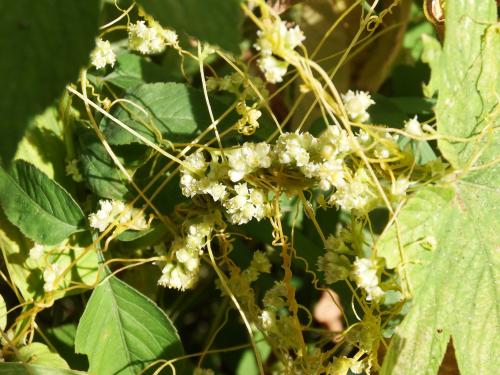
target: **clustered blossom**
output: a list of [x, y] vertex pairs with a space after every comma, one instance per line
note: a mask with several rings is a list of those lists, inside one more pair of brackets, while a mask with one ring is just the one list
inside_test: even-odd
[[153, 20], [148, 21], [148, 25], [144, 20], [140, 20], [133, 24], [129, 24], [128, 29], [128, 45], [130, 50], [137, 51], [143, 54], [157, 54], [163, 52], [167, 46], [177, 46], [178, 42], [178, 37], [175, 31], [162, 28], [160, 24]]
[[298, 26], [292, 28], [288, 28], [285, 22], [279, 19], [268, 19], [263, 21], [263, 29], [257, 32], [258, 38], [254, 46], [261, 54], [261, 56], [258, 61], [258, 66], [264, 74], [267, 81], [271, 83], [275, 83], [282, 82], [283, 78], [287, 71], [289, 63], [285, 61], [296, 53], [294, 50], [305, 40], [305, 36]]
[[349, 90], [346, 94], [342, 94], [342, 99], [344, 103], [345, 108], [349, 117], [353, 121], [360, 122], [364, 122], [369, 119], [369, 115], [367, 111], [368, 108], [375, 103], [372, 99], [369, 93], [362, 91], [355, 91]]
[[128, 229], [135, 230], [143, 230], [148, 228], [149, 226], [142, 211], [133, 207], [127, 207], [125, 203], [117, 200], [99, 200], [100, 209], [98, 211], [89, 215], [90, 226], [97, 229], [101, 232], [105, 231], [108, 226], [114, 222]]
[[105, 41], [99, 38], [96, 41], [96, 45], [95, 49], [91, 53], [91, 62], [93, 66], [97, 69], [101, 69], [105, 67], [105, 66], [109, 64], [113, 67], [116, 60], [116, 57], [112, 49], [111, 45], [109, 41]]
[[61, 266], [57, 262], [52, 264], [48, 264], [43, 273], [44, 285], [43, 287], [46, 292], [50, 292], [56, 290], [61, 280], [58, 280], [63, 270]]
[[414, 136], [420, 137], [424, 135], [422, 128], [417, 116], [414, 116], [414, 117], [405, 122], [404, 125], [405, 131], [411, 135]]
[[164, 267], [160, 278], [157, 284], [167, 287], [177, 289], [182, 291], [191, 288], [197, 282], [199, 273], [201, 256], [203, 255], [203, 247], [206, 245], [207, 239], [213, 229], [214, 223], [210, 217], [206, 216], [199, 222], [195, 223], [191, 223], [188, 227], [185, 237], [178, 237], [173, 241], [169, 252], [172, 258]]
[[[309, 188], [318, 188], [330, 194], [326, 204], [335, 205], [344, 209], [363, 211], [375, 204], [379, 195], [365, 169], [361, 167], [353, 171], [347, 159], [353, 153], [347, 132], [336, 126], [329, 126], [318, 138], [306, 133], [283, 133], [274, 144], [245, 142], [242, 146], [224, 151], [224, 158], [218, 150], [207, 153], [199, 151], [188, 156], [181, 167], [180, 185], [183, 194], [188, 197], [207, 194], [224, 208], [232, 223], [244, 224], [253, 219], [260, 220], [270, 215], [270, 205], [267, 191], [261, 187], [256, 186], [254, 176], [274, 175], [278, 172], [287, 175], [292, 175], [302, 179]], [[396, 196], [406, 190], [402, 181], [398, 181], [398, 185], [393, 187]], [[384, 138], [384, 142], [394, 142], [391, 140]]]
[[40, 261], [45, 252], [45, 248], [43, 245], [36, 243], [35, 243], [33, 247], [29, 250], [29, 257], [35, 261], [36, 262]]
[[351, 272], [351, 278], [355, 281], [358, 286], [366, 291], [367, 295], [366, 299], [369, 301], [373, 300], [378, 301], [383, 297], [384, 291], [379, 287], [378, 268], [376, 261], [366, 258], [356, 258], [353, 264], [353, 268]]
[[228, 176], [232, 182], [237, 182], [243, 179], [247, 175], [260, 168], [269, 168], [271, 165], [271, 159], [269, 155], [271, 149], [270, 145], [263, 142], [259, 143], [246, 143], [241, 147], [231, 150], [226, 153], [229, 167]]

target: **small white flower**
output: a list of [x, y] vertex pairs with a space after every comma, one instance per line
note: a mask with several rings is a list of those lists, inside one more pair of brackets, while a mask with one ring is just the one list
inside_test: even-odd
[[259, 318], [261, 324], [263, 328], [267, 331], [271, 330], [275, 324], [275, 322], [276, 318], [274, 313], [268, 310], [263, 310]]
[[[130, 50], [137, 51], [143, 54], [155, 54], [163, 52], [167, 45], [166, 36], [168, 36], [171, 41], [174, 35], [164, 33], [166, 32], [157, 22], [152, 22], [149, 28], [144, 21], [141, 20], [136, 23], [128, 25], [129, 38], [128, 38]], [[176, 37], [174, 42], [176, 42]]]
[[[47, 292], [53, 291], [57, 289], [58, 285], [58, 283], [56, 283], [56, 280], [60, 275], [63, 270], [57, 263], [52, 263], [54, 264], [49, 264], [43, 273], [44, 285], [44, 290]], [[60, 284], [61, 280], [59, 280]]]
[[398, 179], [392, 184], [391, 188], [391, 192], [393, 196], [400, 197], [404, 197], [406, 194], [407, 189], [408, 189], [411, 184], [411, 183], [407, 177], [398, 177]]
[[286, 73], [288, 68], [288, 64], [286, 61], [280, 60], [272, 56], [264, 56], [258, 60], [258, 65], [261, 70], [264, 74], [267, 81], [271, 83], [278, 83], [283, 81], [283, 78]]
[[34, 260], [37, 261], [41, 259], [44, 253], [44, 246], [37, 243], [35, 243], [33, 247], [30, 249], [29, 253], [29, 257]]
[[164, 38], [166, 43], [170, 45], [174, 45], [177, 44], [178, 38], [178, 36], [176, 32], [172, 30], [168, 29], [164, 29], [163, 32], [163, 38]]
[[374, 152], [374, 154], [377, 158], [382, 159], [386, 159], [390, 157], [390, 152], [387, 148], [383, 147], [377, 147]]
[[367, 301], [373, 300], [378, 301], [383, 296], [384, 292], [379, 286], [379, 279], [377, 274], [378, 268], [376, 262], [371, 259], [365, 258], [357, 258], [353, 264], [353, 268], [351, 272], [351, 277], [356, 283], [360, 288], [364, 289], [367, 293]]
[[244, 178], [248, 174], [260, 168], [269, 168], [271, 164], [271, 158], [269, 157], [270, 147], [269, 145], [263, 142], [255, 144], [247, 142], [243, 146], [231, 151], [227, 152], [228, 163], [230, 168], [228, 175], [232, 182], [237, 182]]
[[364, 144], [368, 143], [371, 139], [371, 137], [369, 133], [361, 129], [360, 129], [358, 133], [358, 138], [362, 144]]
[[148, 228], [148, 224], [141, 210], [133, 207], [127, 208], [124, 202], [113, 200], [99, 200], [100, 209], [96, 212], [89, 215], [90, 226], [97, 229], [101, 232], [105, 231], [108, 226], [116, 220], [122, 225], [124, 225], [127, 229], [138, 230], [143, 230]]
[[108, 64], [113, 67], [116, 60], [116, 57], [112, 49], [109, 41], [105, 41], [99, 38], [100, 39], [96, 39], [96, 45], [95, 49], [91, 53], [91, 61], [92, 65], [94, 65], [96, 69], [100, 69], [104, 68]]
[[404, 127], [405, 125], [405, 131], [414, 136], [422, 136], [425, 134], [422, 130], [422, 128], [417, 116], [416, 116], [405, 122]]
[[364, 122], [369, 119], [369, 115], [367, 111], [368, 108], [375, 103], [368, 92], [360, 91], [355, 91], [349, 90], [347, 93], [342, 95], [342, 99], [344, 103], [346, 111], [352, 121]]
[[183, 291], [192, 287], [195, 283], [197, 279], [197, 275], [195, 273], [187, 271], [181, 264], [176, 265], [169, 263], [162, 269], [162, 275], [157, 283], [162, 286], [177, 289]]
[[269, 211], [269, 206], [263, 193], [255, 189], [249, 189], [246, 183], [234, 185], [236, 195], [229, 199], [223, 204], [230, 216], [232, 222], [241, 225], [246, 223], [254, 218], [260, 220], [268, 215]]

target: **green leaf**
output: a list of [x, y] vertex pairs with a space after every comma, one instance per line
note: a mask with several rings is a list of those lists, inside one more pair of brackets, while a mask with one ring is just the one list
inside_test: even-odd
[[498, 110], [498, 97], [494, 94], [500, 92], [500, 84], [498, 64], [500, 53], [498, 27], [494, 25], [497, 20], [497, 10], [495, 1], [487, 0], [475, 3], [464, 0], [455, 0], [446, 3], [446, 39], [442, 49], [437, 41], [429, 37], [425, 38], [424, 58], [432, 67], [431, 81], [427, 87], [428, 95], [438, 90], [438, 101], [436, 107], [436, 115], [439, 134], [457, 137], [468, 138], [478, 134], [485, 128], [490, 129], [490, 133], [483, 137], [482, 142], [456, 142], [444, 139], [439, 140], [438, 145], [444, 157], [457, 169], [465, 167], [480, 147], [484, 147], [483, 159], [487, 159], [500, 145], [492, 138], [493, 128], [500, 125], [498, 114], [492, 111]]
[[48, 0], [31, 1], [27, 0], [0, 2], [0, 14], [8, 14], [0, 25], [0, 81], [2, 85], [0, 96], [0, 112], [2, 116], [0, 123], [0, 155], [7, 164], [15, 153], [17, 144], [29, 122], [34, 116], [42, 112], [55, 98], [61, 94], [66, 84], [77, 77], [80, 67], [88, 61], [89, 54], [94, 46], [94, 39], [98, 29], [99, 0], [91, 0], [83, 2], [78, 0], [67, 0], [63, 2]]
[[69, 369], [69, 367], [65, 360], [60, 357], [59, 354], [53, 352], [44, 344], [38, 342], [34, 342], [26, 346], [19, 348], [16, 354], [16, 359], [21, 362], [26, 363], [50, 367], [58, 368]]
[[[408, 281], [412, 295], [412, 307], [392, 340], [382, 368], [382, 374], [409, 374], [418, 369], [423, 374], [436, 374], [451, 336], [460, 371], [462, 375], [495, 373], [500, 363], [491, 350], [500, 346], [498, 295], [499, 262], [500, 190], [500, 166], [496, 160], [500, 136], [491, 129], [496, 118], [492, 115], [498, 84], [497, 69], [492, 69], [499, 59], [494, 56], [500, 50], [498, 33], [492, 24], [496, 21], [495, 1], [486, 1], [473, 4], [464, 0], [446, 2], [446, 40], [442, 52], [437, 42], [426, 40], [425, 57], [433, 68], [429, 91], [438, 90], [436, 112], [439, 133], [459, 137], [471, 137], [489, 129], [485, 136], [473, 138], [468, 143], [440, 140], [438, 145], [442, 153], [458, 171], [437, 186], [424, 188], [409, 199], [397, 217], [401, 242], [393, 225], [377, 242], [378, 253], [386, 259], [388, 267], [397, 267], [401, 277]], [[431, 238], [437, 242], [436, 250], [426, 250], [424, 246]], [[482, 167], [470, 172], [470, 166]]]
[[57, 183], [31, 164], [22, 160], [17, 160], [14, 164], [10, 175], [2, 168], [0, 168], [0, 201], [8, 219], [15, 225], [28, 237], [40, 244], [53, 245], [59, 243], [71, 234], [81, 230], [81, 225], [84, 219], [84, 215], [81, 209], [69, 194]]
[[62, 131], [64, 126], [58, 119], [57, 109], [53, 106], [46, 109], [42, 114], [35, 117], [30, 124], [18, 146], [14, 159], [22, 159], [28, 161], [47, 175], [47, 176], [60, 182], [70, 181], [65, 171], [65, 162], [66, 154]]
[[164, 26], [172, 28], [178, 32], [184, 32], [201, 40], [219, 46], [228, 51], [238, 54], [241, 37], [240, 27], [242, 22], [242, 13], [240, 7], [240, 0], [185, 0], [181, 1], [175, 0], [140, 0], [136, 2]]
[[149, 364], [158, 359], [171, 359], [182, 355], [183, 351], [181, 343], [177, 333], [168, 316], [146, 297], [117, 278], [109, 276], [94, 291], [87, 305], [78, 327], [75, 343], [76, 352], [88, 354], [90, 366], [89, 372], [97, 374], [137, 374]]
[[[205, 99], [202, 92], [182, 84], [172, 83], [157, 83], [138, 86], [128, 93], [125, 98], [137, 104], [145, 110], [147, 114], [134, 106], [124, 103], [113, 112], [114, 116], [152, 142], [160, 143], [160, 134], [164, 142], [189, 142], [203, 129], [207, 128], [211, 123]], [[121, 145], [141, 141], [121, 127], [105, 117], [100, 125], [110, 144]], [[218, 101], [210, 100], [215, 116], [221, 112], [223, 107]]]
[[58, 352], [68, 363], [72, 369], [80, 370], [84, 370], [88, 369], [88, 362], [86, 356], [75, 353], [74, 346], [77, 328], [76, 323], [68, 323], [55, 327], [47, 327], [44, 333]]
[[125, 177], [115, 164], [93, 131], [89, 130], [85, 130], [78, 136], [80, 148], [80, 159], [82, 166], [82, 173], [90, 189], [99, 196], [104, 198], [124, 200], [128, 197], [130, 191], [126, 184]]
[[103, 78], [104, 80], [113, 84], [123, 89], [128, 90], [141, 84], [153, 82], [171, 81], [176, 79], [177, 77], [169, 71], [149, 61], [144, 57], [134, 54], [126, 53], [117, 57], [116, 66], [112, 72]]
[[0, 373], [3, 375], [86, 375], [86, 373], [78, 371], [66, 369], [56, 368], [37, 365], [31, 365], [20, 363], [0, 363]]

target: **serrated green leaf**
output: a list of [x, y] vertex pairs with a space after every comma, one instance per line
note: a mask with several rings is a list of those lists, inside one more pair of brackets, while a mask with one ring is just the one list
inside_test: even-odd
[[76, 352], [87, 354], [90, 365], [89, 372], [97, 374], [126, 374], [135, 375], [145, 368], [149, 364], [158, 359], [171, 359], [182, 355], [183, 351], [181, 343], [176, 331], [167, 315], [145, 296], [115, 277], [108, 277], [94, 290], [78, 326], [75, 344]]
[[230, 52], [238, 54], [241, 37], [240, 27], [242, 22], [242, 12], [240, 8], [240, 0], [185, 0], [181, 1], [175, 0], [140, 0], [136, 2], [164, 26], [172, 28], [178, 32], [183, 32], [214, 45], [217, 45]]
[[[126, 103], [116, 109], [112, 114], [117, 118], [149, 140], [156, 143], [160, 142], [160, 135], [166, 142], [189, 142], [203, 129], [207, 128], [211, 123], [204, 96], [202, 92], [182, 84], [172, 83], [156, 83], [154, 84], [145, 84], [137, 87], [128, 93], [125, 98], [141, 106], [147, 114], [135, 107]], [[105, 117], [100, 125], [109, 143], [116, 145], [122, 145], [141, 141], [131, 134]], [[213, 99], [211, 103], [215, 115], [221, 113], [222, 105]]]
[[[423, 374], [436, 374], [451, 336], [460, 372], [464, 375], [496, 373], [500, 362], [491, 352], [500, 345], [498, 323], [500, 319], [498, 300], [499, 259], [500, 193], [500, 166], [493, 161], [497, 158], [500, 141], [499, 133], [492, 130], [493, 122], [498, 120], [491, 114], [496, 102], [497, 69], [492, 68], [499, 60], [494, 56], [500, 49], [498, 32], [490, 24], [496, 21], [495, 1], [486, 1], [475, 4], [462, 0], [446, 2], [446, 39], [442, 52], [436, 43], [427, 39], [425, 56], [433, 68], [429, 91], [438, 90], [436, 113], [439, 133], [457, 137], [471, 137], [486, 129], [491, 129], [484, 137], [477, 137], [466, 143], [440, 140], [439, 147], [442, 153], [459, 172], [449, 177], [437, 187], [425, 188], [410, 198], [398, 215], [400, 243], [394, 225], [377, 242], [378, 253], [385, 258], [389, 267], [397, 267], [401, 277], [408, 280], [413, 299], [412, 308], [397, 330], [383, 364], [382, 374], [409, 374], [418, 369]], [[438, 244], [435, 250], [426, 250], [423, 246], [430, 238]], [[468, 167], [485, 166], [471, 173]]]
[[76, 78], [80, 67], [88, 61], [90, 51], [94, 46], [94, 39], [98, 29], [99, 0], [91, 0], [83, 2], [78, 0], [68, 0], [64, 2], [49, 0], [32, 1], [28, 0], [0, 2], [0, 13], [7, 15], [0, 25], [0, 81], [2, 85], [0, 96], [0, 111], [2, 115], [0, 122], [0, 154], [5, 163], [9, 162], [15, 152], [17, 144], [32, 117], [40, 113], [61, 93], [68, 82]]
[[78, 371], [66, 369], [56, 368], [37, 365], [31, 365], [20, 363], [0, 363], [0, 373], [3, 375], [86, 375], [86, 373]]
[[111, 73], [104, 77], [103, 79], [125, 90], [128, 90], [145, 83], [154, 82], [170, 81], [175, 80], [176, 76], [172, 74], [167, 70], [149, 61], [145, 58], [135, 54], [126, 53], [117, 57], [116, 66]]
[[82, 166], [81, 172], [90, 189], [99, 196], [104, 198], [124, 200], [128, 197], [130, 191], [126, 184], [125, 178], [119, 169], [115, 165], [113, 161], [93, 131], [89, 130], [85, 130], [80, 133], [78, 138], [80, 147], [80, 159]]
[[59, 243], [71, 234], [81, 230], [84, 219], [84, 215], [81, 209], [69, 194], [58, 184], [30, 163], [18, 159], [14, 163], [10, 176], [4, 169], [0, 167], [0, 202], [8, 219], [15, 225], [28, 237], [39, 244], [54, 245]]
[[45, 366], [55, 368], [69, 369], [69, 367], [65, 360], [59, 356], [59, 354], [53, 352], [44, 344], [38, 342], [34, 342], [30, 344], [22, 347], [17, 350], [16, 355], [16, 360], [28, 364]]
[[[427, 87], [427, 94], [431, 95], [438, 90], [438, 99], [436, 107], [436, 116], [439, 134], [455, 137], [468, 138], [478, 134], [485, 128], [492, 129], [500, 125], [498, 113], [498, 97], [494, 94], [500, 92], [500, 84], [498, 64], [500, 60], [500, 36], [498, 32], [496, 3], [491, 0], [472, 2], [464, 0], [454, 0], [446, 4], [446, 38], [442, 49], [436, 40], [429, 37], [424, 38], [425, 49], [423, 57], [430, 65], [432, 69], [431, 80]], [[500, 146], [491, 134], [485, 136], [481, 142], [458, 142], [442, 138], [437, 142], [444, 157], [457, 169], [465, 167], [479, 148], [486, 148], [483, 152], [483, 158], [488, 159]]]

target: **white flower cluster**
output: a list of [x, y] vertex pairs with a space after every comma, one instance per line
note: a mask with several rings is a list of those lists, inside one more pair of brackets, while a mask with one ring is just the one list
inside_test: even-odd
[[59, 263], [48, 260], [48, 255], [56, 249], [55, 247], [48, 247], [34, 242], [34, 246], [29, 251], [28, 265], [31, 267], [35, 267], [44, 271], [42, 275], [44, 282], [43, 288], [47, 292], [51, 292], [58, 289], [63, 282], [62, 278], [59, 279], [64, 269]]
[[242, 146], [227, 152], [227, 158], [229, 167], [228, 176], [232, 182], [237, 182], [243, 179], [247, 175], [260, 168], [269, 168], [271, 165], [271, 159], [269, 155], [271, 148], [269, 144], [263, 142], [259, 143], [247, 143]]
[[57, 262], [52, 264], [48, 264], [43, 273], [44, 285], [44, 291], [49, 292], [56, 290], [59, 284], [62, 280], [58, 280], [63, 270], [61, 266]]
[[160, 24], [153, 20], [149, 20], [147, 25], [142, 19], [133, 24], [129, 24], [128, 29], [128, 45], [130, 50], [139, 52], [143, 54], [157, 54], [163, 52], [167, 46], [177, 46], [178, 42], [178, 37], [175, 31], [162, 28]]
[[[234, 153], [228, 152], [229, 163], [219, 161], [219, 156], [212, 154], [212, 162], [207, 163], [201, 151], [187, 157], [181, 171], [181, 177], [180, 182], [182, 191], [185, 196], [192, 197], [198, 194], [209, 194], [215, 202], [220, 201], [229, 215], [232, 222], [238, 224], [245, 224], [253, 218], [260, 220], [268, 215], [270, 207], [265, 193], [256, 188], [248, 187], [247, 183], [241, 183], [233, 186], [230, 193], [227, 188], [227, 179], [234, 182], [241, 180], [246, 174], [260, 167], [270, 166], [263, 161], [254, 155], [258, 147], [252, 144], [246, 144], [246, 154], [242, 156], [237, 148]], [[205, 176], [207, 169], [209, 169], [209, 173]], [[240, 166], [239, 161], [245, 163]]]
[[200, 264], [200, 259], [203, 254], [203, 248], [206, 244], [207, 238], [210, 234], [213, 228], [214, 223], [209, 216], [205, 216], [200, 222], [189, 224], [186, 236], [177, 238], [172, 243], [170, 250], [172, 258], [164, 267], [160, 278], [157, 284], [167, 287], [177, 289], [182, 291], [190, 288], [194, 286], [198, 279]]
[[368, 207], [370, 203], [374, 203], [378, 196], [375, 188], [371, 186], [371, 180], [364, 168], [360, 168], [356, 172], [353, 179], [343, 185], [337, 186], [337, 190], [332, 194], [329, 200], [329, 204], [335, 204], [346, 210], [363, 210]]
[[369, 115], [367, 111], [368, 108], [375, 103], [368, 92], [360, 91], [355, 91], [349, 90], [346, 94], [342, 94], [342, 99], [344, 103], [345, 108], [350, 119], [357, 122], [364, 122], [369, 119]]
[[424, 136], [424, 133], [422, 129], [421, 124], [418, 120], [418, 116], [414, 116], [414, 117], [405, 122], [404, 125], [405, 131], [411, 135], [419, 137]]
[[353, 268], [351, 272], [351, 277], [356, 283], [360, 288], [364, 289], [368, 293], [366, 298], [369, 302], [370, 300], [379, 301], [383, 297], [384, 291], [379, 287], [378, 268], [376, 261], [366, 258], [356, 258], [353, 264]]
[[113, 200], [99, 200], [100, 209], [98, 211], [89, 215], [90, 226], [97, 229], [101, 232], [105, 231], [108, 226], [114, 222], [128, 229], [135, 230], [143, 230], [148, 228], [149, 226], [142, 211], [134, 207], [128, 208], [124, 202]]
[[96, 41], [96, 45], [95, 49], [91, 53], [91, 61], [92, 65], [94, 65], [96, 69], [100, 69], [104, 68], [108, 64], [113, 67], [116, 60], [116, 57], [113, 51], [109, 41], [105, 41], [99, 38]]
[[254, 218], [258, 220], [268, 216], [270, 209], [267, 191], [257, 187], [252, 183], [254, 175], [261, 177], [266, 174], [274, 175], [279, 171], [285, 175], [300, 173], [306, 186], [332, 192], [327, 203], [339, 206], [347, 210], [363, 210], [376, 202], [378, 194], [365, 170], [361, 167], [353, 173], [345, 160], [352, 152], [347, 132], [335, 126], [330, 126], [318, 138], [308, 133], [283, 133], [274, 144], [245, 142], [242, 146], [225, 151], [225, 159], [216, 151], [210, 153], [210, 161], [206, 160], [203, 152], [196, 152], [187, 157], [182, 165], [180, 183], [183, 194], [188, 197], [203, 194], [209, 194], [215, 202], [220, 202], [225, 209], [233, 223], [244, 224]]
[[268, 19], [263, 21], [263, 29], [257, 32], [258, 39], [254, 46], [257, 50], [261, 52], [261, 56], [258, 61], [258, 65], [264, 74], [267, 81], [271, 83], [275, 83], [282, 82], [283, 78], [287, 71], [289, 65], [286, 59], [297, 53], [293, 50], [300, 45], [305, 40], [305, 36], [298, 26], [292, 28], [288, 28], [285, 22], [279, 19]]
[[35, 243], [33, 247], [29, 250], [29, 256], [33, 261], [38, 262], [40, 261], [45, 253], [45, 248], [44, 246], [37, 243]]

